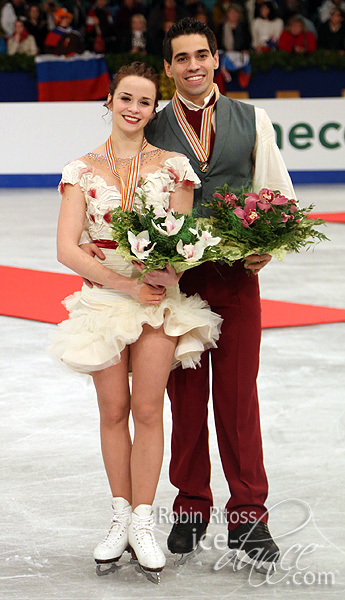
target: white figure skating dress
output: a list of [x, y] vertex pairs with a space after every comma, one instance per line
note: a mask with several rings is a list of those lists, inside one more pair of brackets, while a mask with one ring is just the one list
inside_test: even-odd
[[[178, 285], [167, 288], [166, 298], [158, 305], [153, 306], [140, 303], [127, 294], [104, 286], [89, 288], [84, 284], [81, 290], [66, 298], [64, 302], [70, 317], [58, 325], [58, 329], [48, 350], [52, 357], [59, 360], [72, 369], [81, 373], [90, 373], [118, 363], [123, 349], [138, 339], [145, 323], [155, 328], [163, 326], [167, 335], [179, 337], [171, 368], [181, 365], [185, 368], [194, 367], [200, 362], [201, 354], [205, 349], [215, 347], [220, 334], [221, 318], [210, 310], [208, 304], [197, 295], [188, 297], [180, 291]], [[81, 159], [71, 162], [63, 170], [60, 188], [67, 183], [74, 185], [79, 184], [84, 194], [86, 206], [85, 227], [82, 241], [112, 241], [112, 231], [109, 224], [111, 211], [121, 205], [121, 192], [117, 189], [114, 179], [104, 156], [91, 153]], [[173, 155], [159, 149], [143, 154], [140, 186], [154, 206], [168, 208], [170, 193], [176, 190], [178, 185], [199, 185], [199, 180], [186, 157]], [[141, 273], [114, 250], [103, 246], [102, 250], [106, 256], [103, 265], [124, 276], [135, 278]]]

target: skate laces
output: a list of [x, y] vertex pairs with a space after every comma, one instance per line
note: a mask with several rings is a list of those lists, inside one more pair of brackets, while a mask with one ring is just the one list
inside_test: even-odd
[[107, 543], [107, 542], [111, 543], [113, 537], [121, 533], [121, 530], [126, 531], [128, 524], [128, 520], [129, 512], [127, 508], [114, 512], [111, 524], [109, 531], [105, 537], [102, 543]]
[[139, 543], [143, 545], [149, 545], [157, 547], [157, 543], [153, 532], [155, 525], [155, 523], [153, 515], [146, 517], [142, 517], [138, 518], [137, 516], [133, 514], [132, 523], [132, 527], [135, 534]]

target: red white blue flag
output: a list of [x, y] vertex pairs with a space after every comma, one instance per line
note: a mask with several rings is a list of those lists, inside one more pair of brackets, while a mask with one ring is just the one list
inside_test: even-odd
[[52, 101], [88, 101], [101, 99], [107, 96], [109, 84], [109, 77], [105, 60], [103, 55], [98, 55], [87, 52], [71, 57], [47, 55], [41, 55], [36, 57], [36, 63], [38, 87], [38, 99], [43, 102]]

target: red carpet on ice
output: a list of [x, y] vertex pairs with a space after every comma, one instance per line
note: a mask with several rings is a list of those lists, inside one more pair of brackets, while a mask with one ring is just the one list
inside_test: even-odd
[[[34, 320], [51, 323], [57, 323], [67, 318], [67, 312], [60, 301], [82, 287], [82, 281], [79, 276], [74, 275], [4, 266], [0, 266], [0, 276], [2, 284], [2, 292], [0, 296], [0, 314], [3, 315]], [[284, 327], [341, 322], [345, 322], [345, 309], [262, 299], [262, 320], [263, 328]]]
[[308, 218], [317, 219], [319, 218], [324, 220], [327, 222], [345, 223], [345, 212], [338, 212], [318, 213], [313, 212], [308, 215]]

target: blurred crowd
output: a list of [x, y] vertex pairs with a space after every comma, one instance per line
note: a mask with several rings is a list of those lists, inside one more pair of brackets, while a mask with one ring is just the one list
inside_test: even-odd
[[150, 54], [161, 56], [162, 41], [165, 33], [173, 23], [185, 16], [190, 16], [208, 23], [215, 33], [219, 48], [223, 50], [222, 71], [226, 80], [230, 80], [232, 71], [239, 71], [243, 77], [243, 88], [250, 75], [249, 51], [253, 50], [258, 53], [269, 52], [279, 49], [292, 53], [305, 54], [320, 48], [345, 52], [345, 27], [344, 22], [345, 0], [280, 0], [276, 2], [263, 0], [238, 0], [234, 3], [227, 0], [179, 0], [97, 0], [93, 3], [86, 0], [47, 0], [40, 2], [29, 0], [0, 0], [0, 52], [12, 55], [18, 53], [32, 55], [41, 54], [72, 55], [86, 50], [98, 53], [123, 53]]

